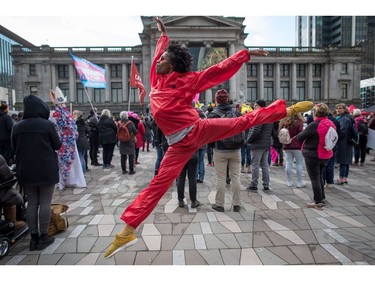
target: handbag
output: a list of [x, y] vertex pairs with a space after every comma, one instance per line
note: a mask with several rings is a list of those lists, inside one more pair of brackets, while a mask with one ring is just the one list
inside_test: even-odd
[[[60, 232], [61, 231], [66, 230], [69, 226], [68, 220], [66, 216], [66, 211], [70, 208], [66, 205], [62, 204], [51, 204], [51, 216], [50, 223], [48, 229], [48, 236], [52, 236]], [[63, 218], [62, 214], [63, 215], [65, 216]]]

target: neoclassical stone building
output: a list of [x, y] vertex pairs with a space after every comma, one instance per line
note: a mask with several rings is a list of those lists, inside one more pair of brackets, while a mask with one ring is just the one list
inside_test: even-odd
[[[160, 35], [153, 17], [142, 17], [143, 31], [139, 34], [142, 44], [138, 46], [122, 47], [79, 47], [61, 48], [44, 45], [37, 47], [28, 47], [14, 46], [11, 54], [13, 58], [15, 72], [16, 110], [22, 110], [22, 98], [28, 94], [35, 94], [49, 102], [49, 90], [59, 86], [68, 98], [71, 108], [88, 112], [90, 107], [89, 98], [99, 112], [106, 107], [116, 114], [123, 110], [127, 110], [149, 112], [149, 98], [145, 97], [144, 106], [140, 108], [136, 89], [129, 87], [131, 59], [134, 59], [147, 92], [150, 91], [149, 72], [155, 49], [156, 42]], [[239, 72], [222, 86], [229, 90], [231, 99], [236, 102], [242, 94], [247, 101], [252, 102], [261, 97], [269, 102], [277, 99], [285, 99], [290, 103], [306, 99], [318, 102], [325, 102], [332, 106], [339, 102], [360, 104], [359, 97], [362, 49], [358, 47], [350, 48], [330, 48], [324, 49], [285, 47], [263, 47], [271, 53], [268, 57], [255, 57], [241, 68]], [[163, 18], [171, 39], [189, 48], [194, 56], [194, 71], [207, 65], [207, 57], [214, 58], [209, 54], [215, 50], [219, 51], [215, 53], [227, 57], [244, 48], [244, 41], [248, 35], [244, 32], [243, 17], [202, 16], [172, 16]], [[69, 52], [106, 68], [107, 89], [87, 89], [87, 95], [75, 70]], [[216, 87], [200, 94], [200, 101], [206, 105], [212, 103]]]

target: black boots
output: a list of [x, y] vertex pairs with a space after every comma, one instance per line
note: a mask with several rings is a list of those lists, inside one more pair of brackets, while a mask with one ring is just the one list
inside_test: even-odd
[[31, 234], [31, 239], [29, 249], [31, 251], [33, 251], [37, 249], [37, 246], [39, 242], [39, 234]]
[[48, 234], [41, 234], [38, 245], [37, 246], [37, 250], [42, 250], [46, 248], [48, 246], [54, 243], [55, 239], [56, 238], [48, 236]]
[[54, 243], [55, 239], [54, 237], [49, 237], [48, 234], [41, 234], [40, 238], [39, 235], [40, 234], [31, 234], [30, 248], [29, 246], [30, 251], [39, 250], [43, 250], [48, 246]]

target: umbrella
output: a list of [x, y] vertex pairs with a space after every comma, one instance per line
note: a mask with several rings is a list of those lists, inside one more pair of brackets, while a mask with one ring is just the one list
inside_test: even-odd
[[368, 112], [375, 112], [375, 105], [373, 105], [368, 108], [363, 109], [363, 111]]
[[356, 109], [355, 105], [352, 104], [348, 106], [348, 109], [351, 114], [354, 110], [355, 109]]

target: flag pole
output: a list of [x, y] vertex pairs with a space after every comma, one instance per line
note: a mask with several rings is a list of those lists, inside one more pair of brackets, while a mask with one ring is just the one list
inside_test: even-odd
[[97, 113], [93, 106], [93, 105], [90, 98], [86, 87], [84, 85], [84, 89], [86, 94], [91, 107], [94, 113], [94, 115], [96, 119], [97, 120], [98, 120], [97, 115]]
[[[130, 88], [129, 86], [128, 97], [128, 111], [130, 111], [130, 102], [131, 92], [132, 88], [131, 83], [129, 83]], [[132, 77], [133, 73], [132, 74], [133, 68], [133, 61], [134, 57], [132, 55], [131, 60], [131, 65], [130, 82], [131, 82]]]

